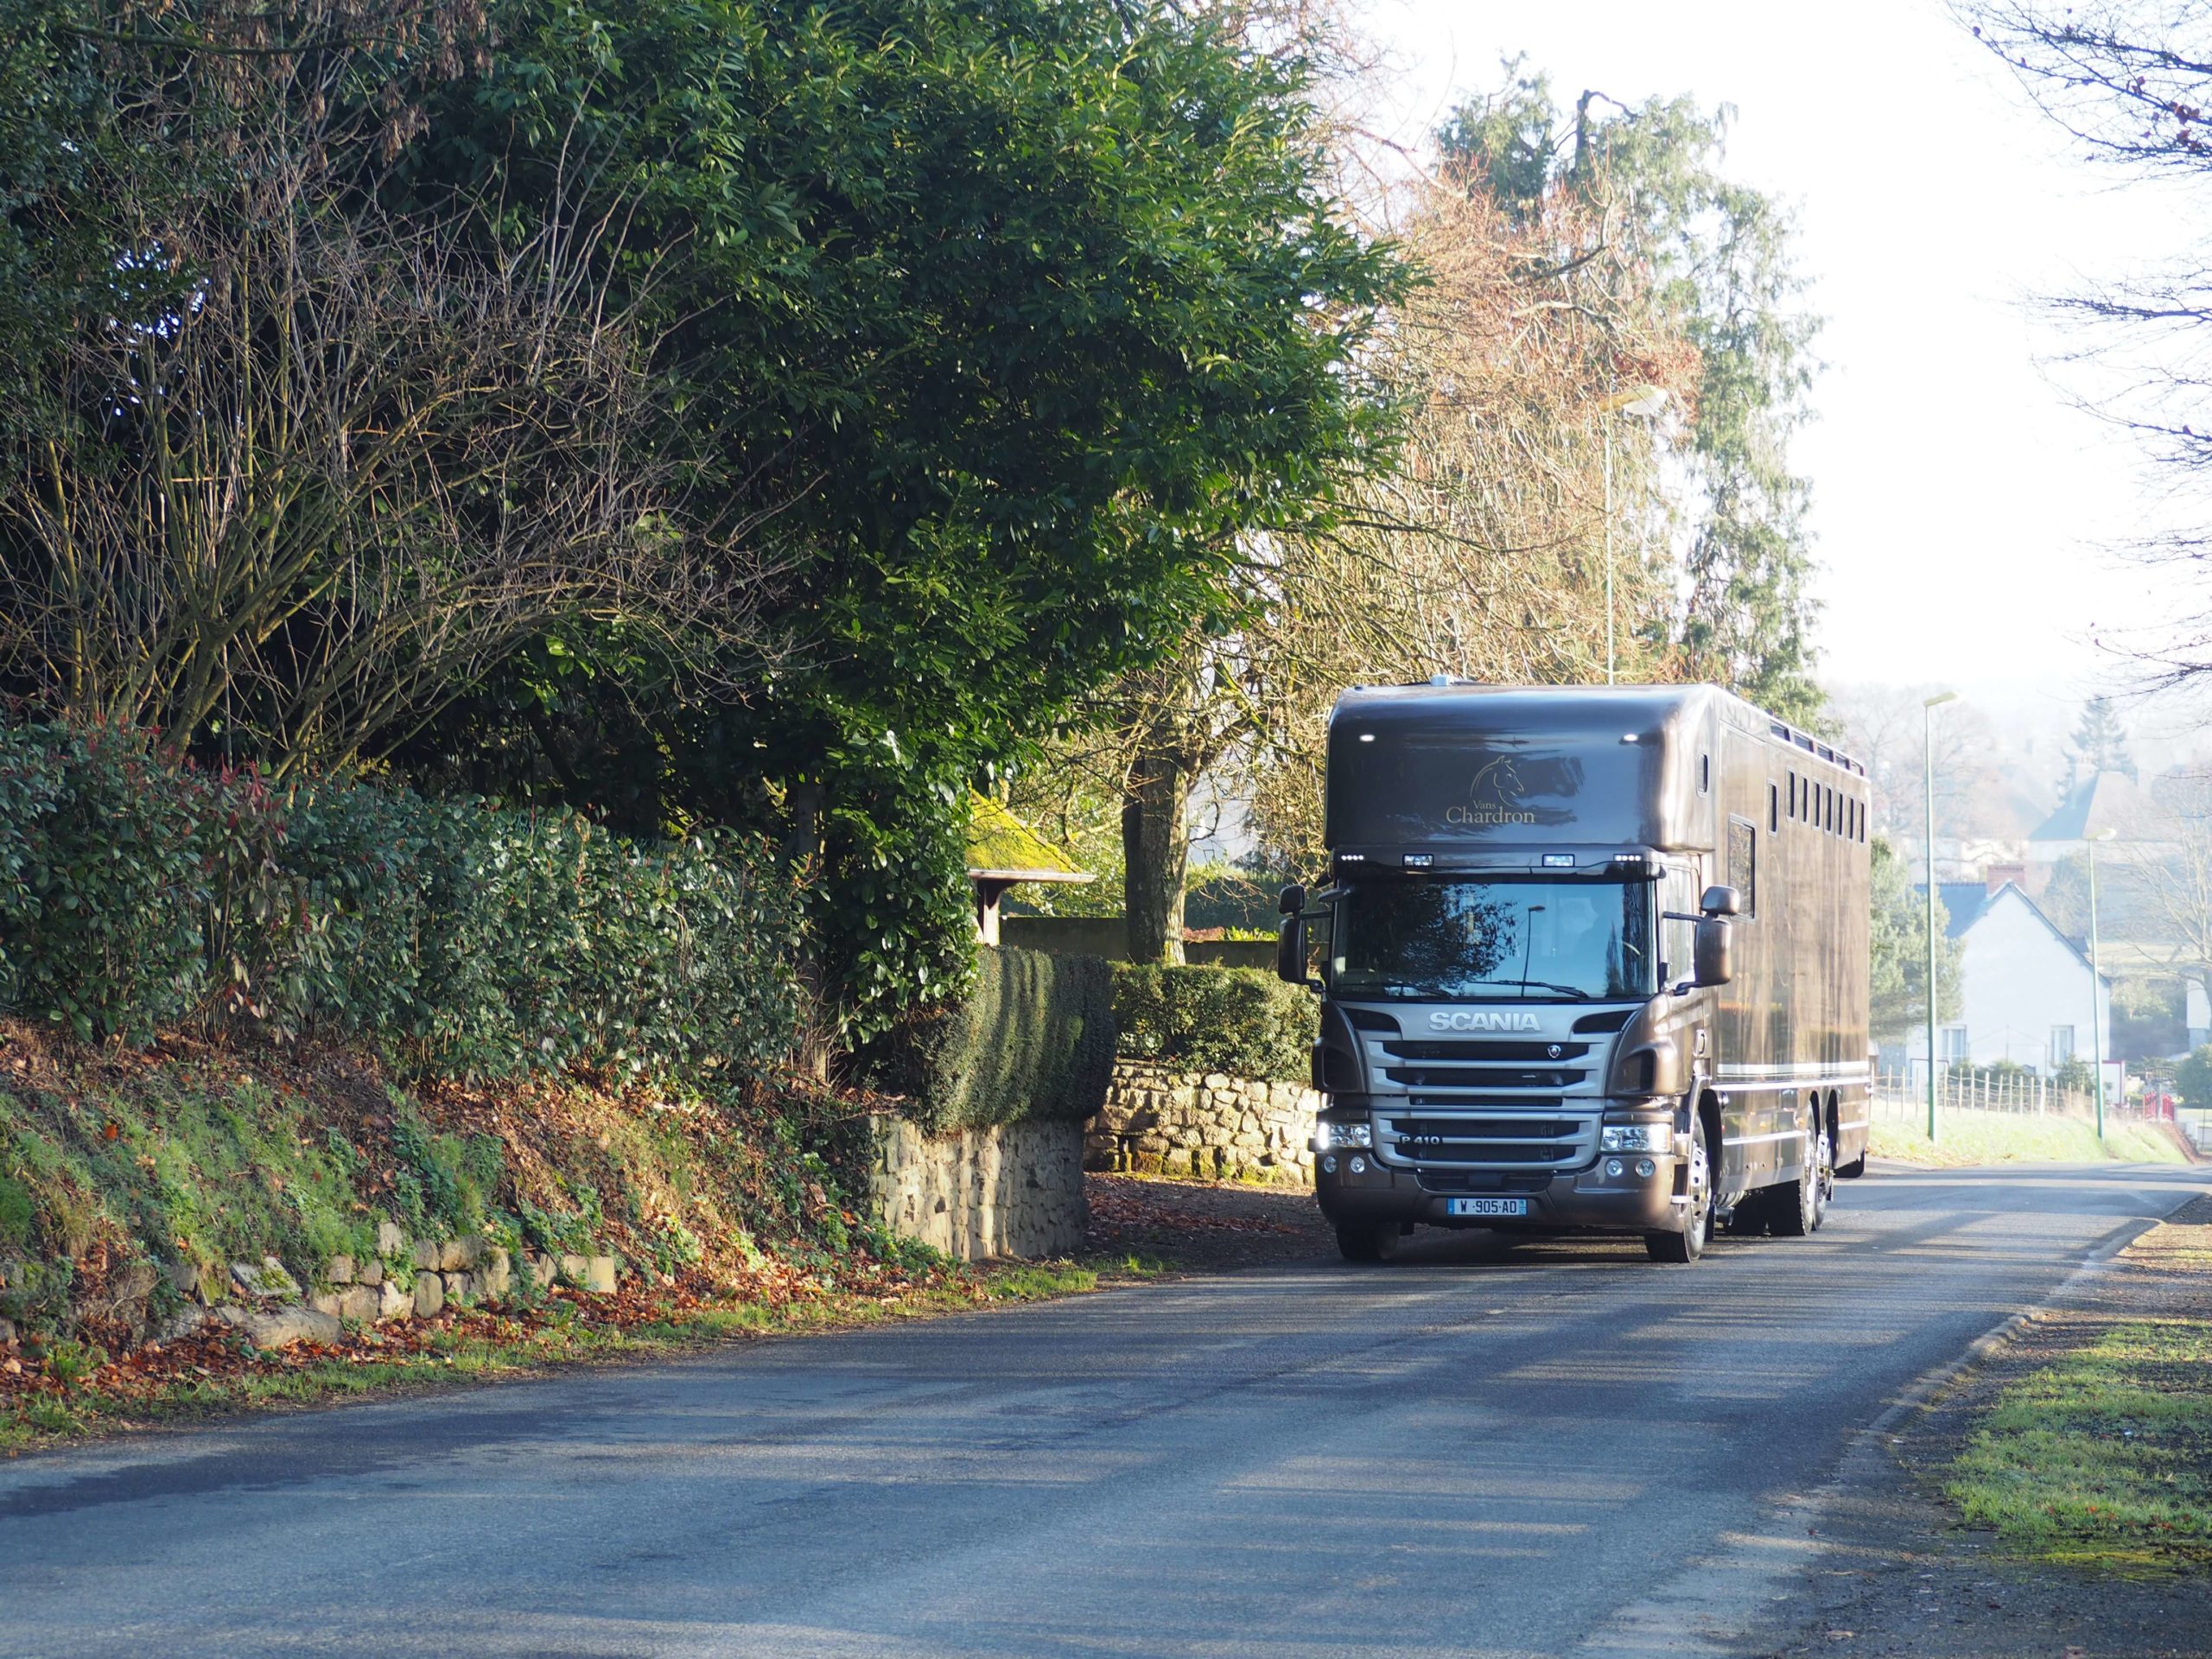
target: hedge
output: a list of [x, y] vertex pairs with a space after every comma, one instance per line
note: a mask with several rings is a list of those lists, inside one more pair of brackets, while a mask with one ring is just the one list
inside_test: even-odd
[[1114, 995], [1109, 965], [1100, 958], [1003, 949], [981, 949], [973, 989], [957, 1002], [909, 1012], [868, 1057], [874, 1083], [907, 1099], [905, 1115], [932, 1135], [1030, 1120], [1085, 1120], [1103, 1107], [1115, 1057]]
[[142, 1041], [181, 1025], [349, 1037], [444, 1075], [489, 1077], [584, 1065], [619, 1077], [749, 1076], [791, 1054], [799, 1017], [797, 897], [763, 849], [715, 835], [658, 843], [613, 836], [580, 817], [426, 799], [399, 788], [322, 783], [278, 791], [251, 774], [220, 774], [157, 759], [137, 734], [105, 728], [0, 727], [0, 1004], [92, 1039]]
[[1155, 1062], [1188, 1071], [1218, 1071], [1246, 1078], [1306, 1083], [1311, 1077], [1311, 1046], [1318, 1033], [1318, 1006], [1310, 993], [1263, 971], [1217, 966], [1114, 963], [1114, 997], [1119, 1052], [1124, 1058]]

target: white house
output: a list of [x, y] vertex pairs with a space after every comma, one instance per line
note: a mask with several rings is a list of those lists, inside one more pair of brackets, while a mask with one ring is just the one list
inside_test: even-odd
[[[1938, 895], [1948, 913], [1948, 937], [1961, 943], [1961, 1010], [1958, 1018], [1938, 1025], [1938, 1059], [1946, 1064], [1987, 1065], [2007, 1059], [2047, 1077], [2072, 1056], [2090, 1061], [2101, 1033], [2102, 1055], [2112, 1060], [2109, 980], [2092, 973], [2087, 957], [2062, 934], [2017, 885], [2005, 880], [1993, 890], [1980, 882], [1938, 883]], [[1925, 1063], [1927, 1044], [1924, 1027], [1904, 1035], [1904, 1049], [1913, 1062]]]

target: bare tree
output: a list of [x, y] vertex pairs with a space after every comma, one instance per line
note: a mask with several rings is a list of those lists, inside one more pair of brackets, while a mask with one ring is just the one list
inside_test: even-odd
[[604, 221], [556, 213], [536, 234], [504, 240], [472, 202], [391, 213], [333, 155], [397, 147], [409, 130], [378, 105], [340, 111], [343, 54], [263, 54], [251, 33], [134, 115], [149, 127], [213, 87], [253, 113], [226, 131], [213, 187], [181, 193], [119, 177], [107, 210], [116, 260], [143, 276], [136, 296], [84, 315], [13, 416], [0, 499], [0, 671], [62, 710], [157, 729], [176, 746], [213, 743], [283, 774], [302, 766], [345, 767], [403, 739], [530, 639], [587, 617], [671, 653], [752, 628], [765, 572], [745, 559], [744, 526], [689, 522], [679, 470], [654, 447], [653, 343], [602, 285]]
[[[2186, 192], [2212, 187], [2212, 12], [2184, 0], [2109, 0], [2064, 6], [2044, 0], [1959, 0], [1955, 9], [1980, 40], [2008, 66], [2038, 106], [2082, 144], [2089, 157], [2139, 181], [2168, 181]], [[2088, 407], [2132, 432], [2168, 480], [2183, 524], [2133, 544], [2131, 551], [2185, 578], [2199, 597], [2177, 602], [2170, 624], [2131, 643], [2153, 683], [2171, 686], [2212, 671], [2212, 607], [2203, 596], [2212, 564], [2212, 529], [2204, 528], [2201, 493], [2212, 471], [2212, 422], [2204, 410], [2211, 384], [2201, 344], [2212, 323], [2212, 282], [2193, 255], [2166, 269], [2101, 283], [2050, 302], [2059, 315], [2083, 326], [2088, 342], [2083, 354], [2112, 369], [2125, 391]]]

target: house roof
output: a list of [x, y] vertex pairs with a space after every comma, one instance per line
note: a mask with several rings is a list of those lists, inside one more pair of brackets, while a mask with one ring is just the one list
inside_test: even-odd
[[[1986, 911], [1995, 896], [1982, 882], [1939, 882], [1936, 893], [1947, 913], [1946, 938], [1959, 938]], [[1924, 884], [1916, 887], [1915, 891], [1925, 894]]]
[[2077, 842], [2112, 830], [2116, 840], [2141, 842], [2174, 839], [2174, 832], [2167, 812], [2145, 791], [2124, 773], [2101, 770], [2076, 785], [2029, 837], [2033, 842]]
[[967, 850], [968, 874], [972, 880], [1037, 882], [1084, 883], [1096, 880], [1095, 874], [1080, 870], [1002, 804], [979, 793], [971, 793]]
[[[1993, 893], [1979, 883], [1938, 883], [1937, 893], [1949, 917], [1945, 931], [1947, 938], [1959, 939], [2010, 893], [2072, 955], [2085, 966], [2089, 965], [2088, 955], [2059, 929], [2019, 886], [2007, 880]], [[1925, 895], [1926, 884], [1915, 884], [1912, 890], [1916, 895]], [[2109, 982], [2110, 973], [2101, 971], [2099, 978]]]

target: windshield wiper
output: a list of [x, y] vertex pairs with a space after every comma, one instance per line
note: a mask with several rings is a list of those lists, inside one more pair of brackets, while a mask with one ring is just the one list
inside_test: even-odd
[[1522, 989], [1541, 988], [1580, 1000], [1592, 1000], [1593, 994], [1575, 986], [1523, 978], [1512, 981], [1478, 981], [1471, 982], [1479, 985], [1509, 986]]

